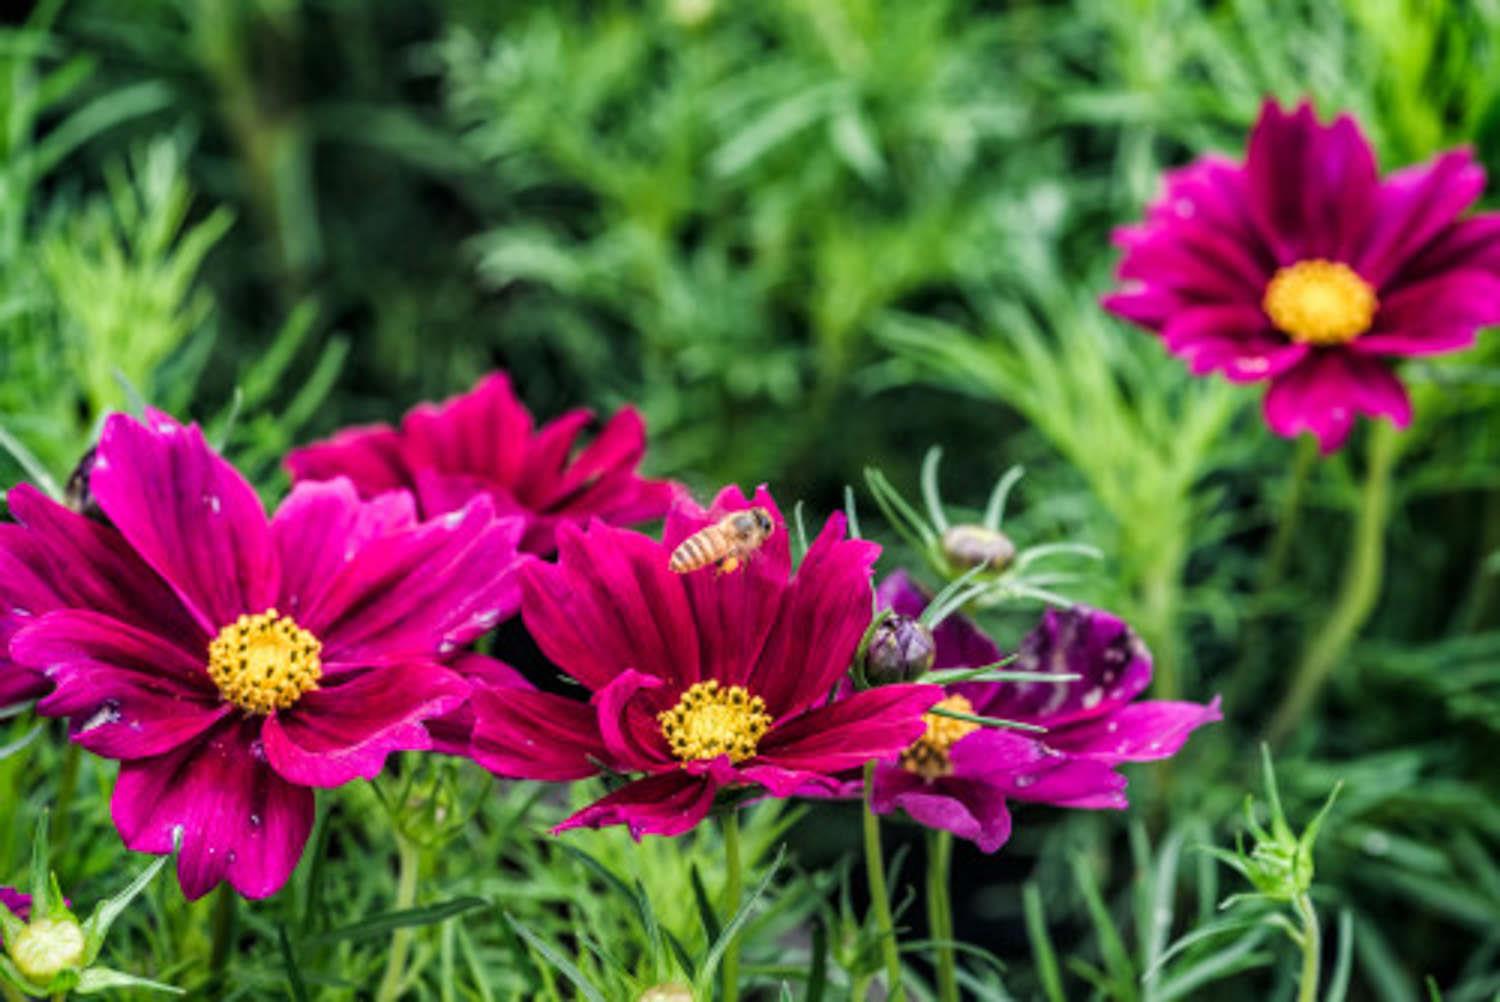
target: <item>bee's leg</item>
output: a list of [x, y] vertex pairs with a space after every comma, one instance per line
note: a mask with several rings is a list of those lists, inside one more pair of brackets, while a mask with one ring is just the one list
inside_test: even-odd
[[732, 573], [742, 565], [739, 556], [731, 555], [722, 559], [718, 564], [718, 574], [722, 575]]

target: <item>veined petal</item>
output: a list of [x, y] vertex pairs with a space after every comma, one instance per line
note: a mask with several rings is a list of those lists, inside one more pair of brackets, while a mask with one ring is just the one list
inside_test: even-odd
[[432, 743], [424, 722], [458, 708], [470, 693], [462, 678], [434, 663], [386, 667], [342, 676], [303, 695], [293, 707], [266, 718], [262, 731], [266, 759], [282, 778], [299, 785], [327, 788], [339, 786], [356, 778], [372, 779], [379, 774], [391, 752], [429, 749]]
[[341, 477], [331, 480], [297, 484], [275, 513], [271, 525], [283, 569], [281, 611], [296, 618], [305, 614], [348, 563], [356, 560], [362, 547], [376, 538], [416, 525], [415, 505], [409, 492], [390, 491], [363, 502], [350, 479]]
[[1454, 271], [1405, 286], [1382, 301], [1372, 329], [1349, 343], [1349, 349], [1361, 354], [1414, 356], [1440, 354], [1468, 347], [1473, 343], [1478, 328], [1500, 323], [1500, 275], [1472, 269]]
[[[474, 652], [465, 652], [448, 662], [447, 666], [466, 681], [472, 691], [481, 688], [509, 689], [518, 688], [529, 690], [535, 688], [517, 670], [497, 659]], [[426, 726], [432, 738], [432, 751], [455, 756], [469, 756], [474, 719], [472, 697], [456, 709], [427, 721]]]
[[830, 774], [861, 766], [868, 760], [895, 756], [923, 734], [926, 726], [921, 716], [943, 696], [941, 687], [926, 685], [895, 685], [866, 690], [784, 721], [777, 721], [761, 741], [756, 761], [791, 769], [804, 769]]
[[[673, 760], [655, 717], [654, 709], [636, 697], [642, 693], [663, 688], [663, 681], [656, 677], [632, 670], [627, 670], [594, 695], [592, 702], [597, 712], [598, 730], [608, 754], [606, 761], [620, 764], [623, 771], [639, 771], [670, 764]], [[665, 705], [672, 705], [665, 700], [658, 700]]]
[[638, 840], [644, 835], [676, 836], [690, 830], [705, 818], [712, 806], [717, 789], [712, 780], [704, 776], [694, 776], [683, 770], [676, 770], [631, 782], [573, 815], [552, 830], [555, 835], [581, 826], [597, 828], [618, 824], [627, 825], [632, 837]]
[[262, 612], [276, 601], [280, 580], [280, 569], [265, 512], [249, 483], [208, 446], [197, 426], [183, 426], [162, 415], [153, 415], [150, 428], [122, 414], [114, 414], [104, 426], [91, 479], [92, 490], [101, 508], [138, 554], [167, 581], [210, 636], [244, 612]]
[[1112, 763], [1124, 761], [1146, 761], [1171, 757], [1180, 749], [1192, 732], [1199, 727], [1222, 719], [1217, 697], [1208, 705], [1187, 702], [1143, 701], [1124, 707], [1105, 717], [1048, 732], [1045, 739], [1048, 745], [1064, 752]]
[[1471, 151], [1465, 149], [1441, 153], [1428, 162], [1391, 173], [1381, 183], [1369, 230], [1352, 262], [1361, 275], [1382, 291], [1386, 283], [1400, 272], [1431, 241], [1454, 222], [1482, 193], [1485, 181], [1485, 171], [1475, 161]]
[[498, 775], [514, 778], [554, 781], [578, 780], [597, 774], [610, 757], [598, 729], [598, 717], [594, 706], [554, 694], [529, 690], [479, 688], [472, 695], [475, 717], [471, 753], [476, 762]]
[[249, 899], [267, 897], [281, 889], [296, 866], [314, 821], [313, 791], [281, 780], [255, 751], [255, 722], [231, 717], [202, 737], [168, 754], [123, 764], [114, 791], [111, 814], [127, 848], [133, 851], [162, 854], [172, 852], [174, 831], [182, 834], [178, 873], [184, 895], [190, 900], [198, 899], [224, 880]]
[[954, 778], [982, 781], [999, 793], [1010, 798], [1074, 808], [1097, 809], [1119, 809], [1128, 805], [1125, 796], [1126, 778], [1113, 770], [1111, 762], [1067, 754], [1043, 743], [1046, 739], [983, 727], [961, 739], [949, 751]]
[[1260, 305], [1202, 306], [1183, 308], [1169, 320], [1163, 332], [1163, 339], [1169, 351], [1185, 360], [1196, 376], [1220, 371], [1233, 382], [1252, 382], [1270, 378], [1292, 367], [1308, 353], [1309, 346], [1291, 342], [1273, 330]]
[[1263, 404], [1266, 421], [1275, 433], [1291, 438], [1307, 430], [1316, 436], [1325, 455], [1337, 449], [1347, 438], [1357, 413], [1390, 417], [1398, 427], [1405, 427], [1411, 420], [1411, 405], [1403, 386], [1382, 361], [1349, 351], [1325, 350], [1313, 352], [1300, 364], [1273, 380]]
[[285, 460], [285, 466], [294, 481], [317, 481], [348, 477], [363, 495], [372, 496], [411, 487], [411, 474], [403, 458], [399, 434], [386, 424], [351, 428], [341, 431], [326, 441], [290, 450]]
[[401, 424], [407, 463], [412, 469], [433, 468], [447, 472], [474, 473], [500, 485], [515, 485], [522, 470], [532, 429], [532, 417], [515, 395], [508, 377], [501, 372], [485, 377], [473, 390], [438, 404], [421, 404], [408, 413]]
[[930, 782], [898, 766], [882, 765], [876, 771], [870, 806], [878, 814], [888, 814], [902, 809], [916, 822], [926, 827], [948, 832], [975, 843], [982, 852], [993, 853], [1004, 845], [1011, 833], [1011, 817], [1003, 795], [994, 787], [982, 781], [965, 779], [945, 778]]

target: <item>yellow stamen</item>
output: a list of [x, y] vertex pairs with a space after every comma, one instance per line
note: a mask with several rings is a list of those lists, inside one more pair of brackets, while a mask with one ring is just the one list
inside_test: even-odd
[[1307, 259], [1278, 270], [1266, 288], [1262, 306], [1274, 325], [1294, 341], [1317, 346], [1346, 344], [1368, 330], [1376, 313], [1378, 301], [1374, 288], [1346, 264], [1320, 259]]
[[[964, 737], [980, 728], [980, 724], [937, 714], [931, 711], [922, 716], [927, 729], [921, 737], [901, 754], [902, 767], [929, 780], [952, 774], [952, 765], [949, 753], [953, 745]], [[970, 701], [962, 695], [950, 695], [939, 702], [931, 709], [973, 714], [974, 709]]]
[[291, 617], [282, 616], [274, 608], [258, 615], [242, 615], [234, 622], [224, 627], [210, 645], [208, 672], [225, 700], [251, 714], [265, 715], [292, 707], [304, 694], [317, 688], [322, 675], [320, 658], [322, 645], [314, 635], [299, 627]]
[[673, 708], [657, 715], [662, 733], [677, 758], [685, 762], [712, 759], [726, 754], [735, 763], [751, 758], [756, 754], [759, 741], [772, 724], [772, 718], [766, 711], [764, 701], [737, 684], [722, 689], [716, 680], [698, 682], [687, 689]]

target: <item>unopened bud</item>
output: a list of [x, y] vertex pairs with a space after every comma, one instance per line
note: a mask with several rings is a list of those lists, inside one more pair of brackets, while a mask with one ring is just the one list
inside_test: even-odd
[[639, 997], [638, 1002], [695, 1002], [689, 987], [676, 983], [670, 983], [649, 988]]
[[6, 946], [12, 961], [23, 976], [37, 985], [47, 985], [63, 971], [81, 968], [84, 964], [86, 952], [85, 937], [79, 924], [69, 916], [50, 918], [38, 918], [26, 925]]
[[943, 533], [941, 541], [943, 552], [950, 564], [958, 568], [967, 569], [983, 566], [995, 571], [1003, 571], [1011, 564], [1017, 553], [1014, 543], [1003, 533], [980, 525], [963, 524], [951, 526]]
[[867, 685], [874, 686], [913, 682], [930, 670], [935, 660], [936, 647], [932, 632], [916, 619], [899, 614], [889, 614], [874, 627], [865, 655], [864, 676]]
[[70, 475], [64, 490], [64, 500], [67, 506], [76, 513], [101, 521], [105, 518], [93, 495], [91, 487], [91, 476], [97, 457], [97, 447], [92, 447], [82, 457]]

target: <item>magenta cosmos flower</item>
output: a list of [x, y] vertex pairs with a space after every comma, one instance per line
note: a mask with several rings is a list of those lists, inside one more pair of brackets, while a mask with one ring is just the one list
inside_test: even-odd
[[147, 426], [118, 414], [105, 423], [91, 488], [111, 527], [95, 526], [23, 487], [11, 492], [12, 506], [39, 547], [17, 554], [12, 533], [0, 545], [13, 560], [42, 556], [54, 576], [67, 576], [75, 607], [50, 610], [12, 637], [14, 660], [47, 676], [55, 687], [37, 706], [43, 714], [71, 717], [72, 739], [100, 756], [122, 760], [112, 802], [114, 821], [129, 849], [157, 853], [171, 851], [174, 830], [183, 833], [178, 871], [185, 895], [195, 899], [223, 880], [248, 897], [265, 897], [282, 887], [300, 856], [314, 818], [313, 789], [376, 776], [391, 752], [431, 747], [424, 721], [459, 708], [470, 687], [439, 660], [512, 611], [519, 600], [515, 555], [518, 521], [498, 521], [484, 497], [439, 520], [418, 524], [410, 496], [394, 492], [363, 503], [347, 480], [297, 486], [270, 519], [249, 484], [207, 446], [199, 429], [152, 412]]
[[663, 517], [680, 487], [670, 482], [644, 479], [636, 473], [645, 450], [644, 424], [636, 410], [626, 407], [607, 422], [590, 444], [574, 455], [574, 440], [593, 418], [588, 410], [573, 410], [535, 432], [532, 416], [515, 395], [505, 373], [488, 375], [472, 391], [439, 404], [421, 404], [406, 414], [399, 429], [383, 425], [347, 429], [328, 440], [291, 451], [285, 462], [295, 482], [347, 476], [365, 497], [394, 489], [409, 489], [416, 495], [422, 515], [429, 518], [459, 509], [476, 495], [489, 496], [500, 514], [524, 517], [523, 551], [545, 556], [554, 552], [557, 526], [597, 517], [612, 524], [627, 525]]
[[[559, 564], [529, 563], [523, 570], [523, 615], [528, 629], [550, 659], [592, 694], [588, 702], [525, 690], [475, 692], [474, 758], [500, 775], [554, 781], [577, 780], [604, 772], [641, 776], [561, 823], [557, 830], [625, 823], [634, 834], [678, 835], [703, 820], [721, 789], [744, 788], [780, 797], [835, 786], [832, 775], [898, 752], [923, 732], [922, 714], [942, 693], [934, 686], [891, 686], [830, 704], [829, 695], [848, 667], [872, 615], [871, 567], [879, 551], [873, 543], [844, 539], [844, 518], [832, 516], [793, 575], [786, 532], [775, 504], [763, 487], [749, 503], [737, 487], [721, 492], [709, 514], [686, 500], [668, 514], [664, 542], [594, 521], [585, 532], [569, 524], [561, 527]], [[723, 575], [710, 568], [683, 575], [667, 569], [675, 545], [728, 512], [753, 506], [769, 511], [777, 528], [745, 567]]]
[[[1151, 658], [1140, 640], [1121, 620], [1105, 612], [1080, 606], [1047, 612], [1039, 626], [1026, 636], [1007, 670], [1077, 674], [1073, 682], [967, 683], [951, 686], [939, 706], [965, 713], [996, 717], [1046, 727], [1043, 734], [993, 728], [950, 717], [929, 715], [924, 736], [876, 771], [871, 807], [880, 814], [903, 810], [919, 823], [974, 841], [982, 851], [994, 852], [1009, 838], [1011, 823], [1006, 798], [1091, 809], [1127, 807], [1125, 777], [1115, 770], [1120, 762], [1160, 759], [1175, 754], [1195, 728], [1221, 718], [1217, 698], [1208, 706], [1187, 702], [1135, 701], [1151, 681]], [[936, 629], [936, 668], [981, 667], [1003, 658], [997, 646], [968, 620], [952, 615]], [[919, 616], [928, 599], [904, 572], [896, 572], [881, 584], [880, 603], [904, 615]]]
[[1154, 332], [1199, 375], [1217, 371], [1236, 382], [1270, 381], [1263, 412], [1272, 430], [1288, 437], [1310, 430], [1326, 453], [1343, 444], [1358, 414], [1388, 417], [1400, 427], [1410, 422], [1411, 402], [1386, 357], [1432, 355], [1468, 348], [1480, 327], [1500, 322], [1500, 214], [1458, 218], [1481, 195], [1486, 175], [1467, 149], [1443, 153], [1428, 163], [1379, 177], [1371, 146], [1348, 115], [1322, 126], [1306, 101], [1289, 113], [1267, 100], [1250, 137], [1244, 164], [1211, 155], [1166, 175], [1164, 193], [1142, 223], [1117, 230], [1115, 240], [1125, 251], [1117, 273], [1126, 288], [1104, 299], [1107, 309]]

